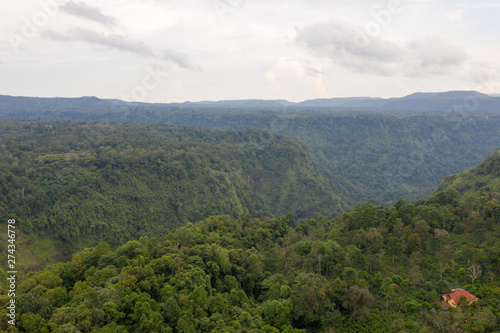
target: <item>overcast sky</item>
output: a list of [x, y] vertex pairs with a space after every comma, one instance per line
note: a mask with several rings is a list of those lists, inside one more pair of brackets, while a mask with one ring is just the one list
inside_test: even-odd
[[39, 0], [0, 0], [0, 94], [48, 97], [69, 97], [92, 96], [149, 102], [174, 102], [229, 99], [286, 99], [299, 102], [307, 99], [357, 96], [400, 97], [419, 91], [479, 90], [484, 93], [500, 93], [500, 2], [493, 0], [403, 0], [399, 1], [355, 0], [125, 0]]

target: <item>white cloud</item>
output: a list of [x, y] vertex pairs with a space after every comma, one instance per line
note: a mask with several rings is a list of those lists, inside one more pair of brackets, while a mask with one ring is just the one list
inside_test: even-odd
[[134, 40], [126, 36], [115, 34], [106, 34], [88, 29], [78, 27], [69, 30], [65, 33], [49, 30], [42, 32], [42, 37], [48, 39], [56, 41], [84, 41], [93, 44], [104, 46], [122, 51], [130, 52], [144, 56], [153, 56], [153, 51], [151, 47], [140, 41]]
[[52, 40], [69, 42], [74, 41], [82, 41], [122, 51], [133, 53], [140, 56], [155, 57], [172, 62], [183, 68], [190, 69], [198, 68], [197, 66], [193, 65], [188, 55], [183, 52], [170, 49], [165, 49], [160, 52], [155, 54], [151, 46], [148, 45], [141, 41], [135, 40], [129, 37], [117, 34], [107, 34], [83, 28], [74, 28], [64, 33], [49, 30], [42, 32], [42, 37]]
[[[394, 64], [401, 60], [397, 45], [391, 42], [382, 39], [378, 37], [368, 38], [362, 29], [349, 23], [336, 19], [331, 20], [303, 27], [297, 29], [296, 41], [318, 56], [328, 58], [338, 65], [362, 73], [373, 73], [381, 75], [390, 75], [396, 72]], [[364, 48], [364, 44], [368, 41], [368, 46]]]
[[434, 37], [423, 40], [415, 40], [407, 44], [407, 52], [405, 68], [408, 76], [446, 75], [457, 71], [460, 67], [466, 63], [468, 57], [464, 49], [460, 46], [456, 45], [442, 37]]
[[312, 96], [316, 98], [324, 97], [327, 90], [323, 81], [323, 74], [320, 68], [316, 68], [306, 61], [302, 60], [296, 60], [283, 57], [278, 60], [276, 65], [266, 71], [265, 75], [266, 89], [274, 92], [275, 96], [283, 96], [283, 94], [289, 95], [293, 92], [293, 100], [297, 101], [309, 98]]
[[462, 20], [465, 13], [465, 10], [454, 10], [456, 11], [452, 11], [445, 14], [445, 18], [450, 21], [455, 22], [461, 21]]
[[500, 90], [500, 69], [494, 67], [487, 63], [477, 62], [473, 62], [469, 67], [467, 71], [469, 78], [468, 78], [475, 86], [470, 89], [479, 91], [487, 94], [499, 92]]
[[376, 35], [372, 35], [362, 28], [337, 19], [331, 19], [325, 22], [316, 23], [297, 29], [296, 42], [317, 56], [329, 59], [339, 66], [358, 73], [376, 74], [382, 76], [389, 76], [401, 74], [407, 76], [443, 75], [451, 73], [463, 64], [467, 59], [465, 49], [441, 37], [437, 37], [420, 40], [414, 40], [404, 45], [400, 45], [387, 39], [382, 38]]
[[103, 13], [100, 8], [93, 6], [89, 5], [82, 1], [68, 1], [68, 2], [59, 7], [62, 11], [74, 16], [82, 18], [103, 24], [109, 26], [115, 26], [117, 22], [116, 18], [112, 16]]

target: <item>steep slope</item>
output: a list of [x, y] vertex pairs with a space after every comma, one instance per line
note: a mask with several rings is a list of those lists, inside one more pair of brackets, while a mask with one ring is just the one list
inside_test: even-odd
[[[30, 250], [35, 257], [32, 261], [49, 260], [49, 251], [53, 254], [55, 246], [65, 249], [81, 248], [104, 240], [114, 245], [146, 235], [152, 236], [191, 221], [196, 221], [215, 214], [226, 214], [236, 217], [245, 211], [260, 217], [284, 215], [290, 212], [299, 218], [316, 217], [324, 211], [338, 215], [354, 202], [347, 196], [339, 197], [334, 192], [345, 193], [354, 192], [353, 186], [339, 177], [335, 177], [312, 160], [305, 146], [295, 140], [276, 133], [252, 130], [237, 132], [214, 131], [155, 124], [76, 123], [65, 121], [2, 121], [0, 125], [0, 215], [6, 218], [17, 218], [26, 237], [19, 237], [27, 243], [26, 251]], [[48, 247], [47, 251], [40, 251], [41, 246]]]
[[[298, 333], [331, 331], [340, 332], [442, 332], [448, 329], [454, 332], [498, 332], [500, 328], [500, 243], [500, 222], [498, 214], [495, 221], [483, 207], [489, 203], [478, 196], [478, 212], [472, 221], [462, 202], [452, 200], [441, 203], [432, 198], [412, 205], [402, 200], [394, 206], [388, 207], [361, 204], [337, 218], [302, 221], [293, 230], [294, 220], [290, 215], [277, 219], [253, 219], [246, 213], [236, 219], [226, 216], [215, 216], [176, 229], [155, 238], [143, 237], [137, 241], [130, 241], [112, 251], [106, 242], [74, 254], [71, 261], [55, 265], [40, 272], [34, 272], [18, 282], [17, 309], [17, 323], [21, 332], [91, 332], [282, 332]], [[460, 302], [457, 311], [445, 311], [438, 302], [441, 294], [450, 292], [461, 287], [480, 299], [475, 303]], [[465, 179], [473, 172], [471, 188], [478, 176], [494, 181], [498, 174], [498, 156], [494, 155], [480, 166], [455, 177]], [[5, 318], [7, 298], [0, 299], [0, 315]], [[1, 321], [0, 329], [7, 329], [6, 321]]]
[[436, 192], [444, 191], [448, 191], [453, 189], [457, 190], [461, 197], [475, 197], [477, 198], [488, 195], [494, 195], [500, 197], [500, 150], [497, 150], [479, 165], [464, 172], [459, 174], [446, 177], [436, 188]]
[[454, 210], [455, 214], [463, 217], [461, 219], [445, 217], [445, 215], [441, 215], [441, 222], [450, 230], [455, 230], [468, 231], [479, 235], [479, 239], [484, 239], [484, 233], [492, 231], [500, 224], [500, 151], [496, 151], [477, 166], [463, 172], [459, 174], [446, 177], [436, 188], [434, 194], [427, 199], [418, 201], [414, 204], [421, 204], [446, 206]]

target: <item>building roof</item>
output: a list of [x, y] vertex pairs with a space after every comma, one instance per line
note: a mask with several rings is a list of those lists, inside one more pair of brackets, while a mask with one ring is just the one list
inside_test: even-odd
[[455, 302], [454, 303], [458, 304], [460, 299], [461, 295], [465, 296], [468, 302], [470, 302], [478, 299], [477, 297], [471, 294], [467, 291], [463, 289], [455, 289], [452, 293], [444, 294], [440, 295], [449, 300], [453, 300]]

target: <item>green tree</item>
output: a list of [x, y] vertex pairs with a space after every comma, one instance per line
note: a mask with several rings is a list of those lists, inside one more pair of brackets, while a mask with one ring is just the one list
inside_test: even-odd
[[414, 314], [422, 305], [415, 300], [411, 300], [413, 301], [406, 302], [404, 305], [405, 313], [410, 314]]
[[392, 257], [392, 261], [394, 264], [394, 260], [396, 256], [400, 255], [401, 251], [401, 242], [399, 238], [395, 237], [391, 237], [388, 242], [387, 244], [387, 248], [388, 252]]
[[393, 282], [391, 278], [387, 277], [382, 282], [381, 286], [381, 290], [385, 296], [386, 298], [386, 310], [390, 309], [389, 308], [389, 299], [394, 295], [394, 291]]
[[347, 289], [345, 294], [343, 303], [343, 307], [350, 310], [352, 317], [356, 320], [362, 321], [369, 317], [372, 306], [374, 302], [374, 297], [370, 292], [367, 287], [352, 286]]
[[263, 317], [265, 323], [275, 327], [281, 327], [291, 323], [291, 315], [292, 303], [288, 300], [271, 300], [267, 301], [262, 305]]
[[181, 312], [181, 308], [179, 307], [177, 302], [174, 297], [169, 297], [166, 302], [161, 304], [162, 312], [164, 319], [165, 317], [165, 322], [171, 327], [175, 327], [177, 324]]
[[21, 317], [20, 324], [19, 326], [26, 332], [33, 332], [48, 333], [49, 331], [47, 324], [47, 320], [46, 320], [39, 314], [28, 313], [24, 313]]

